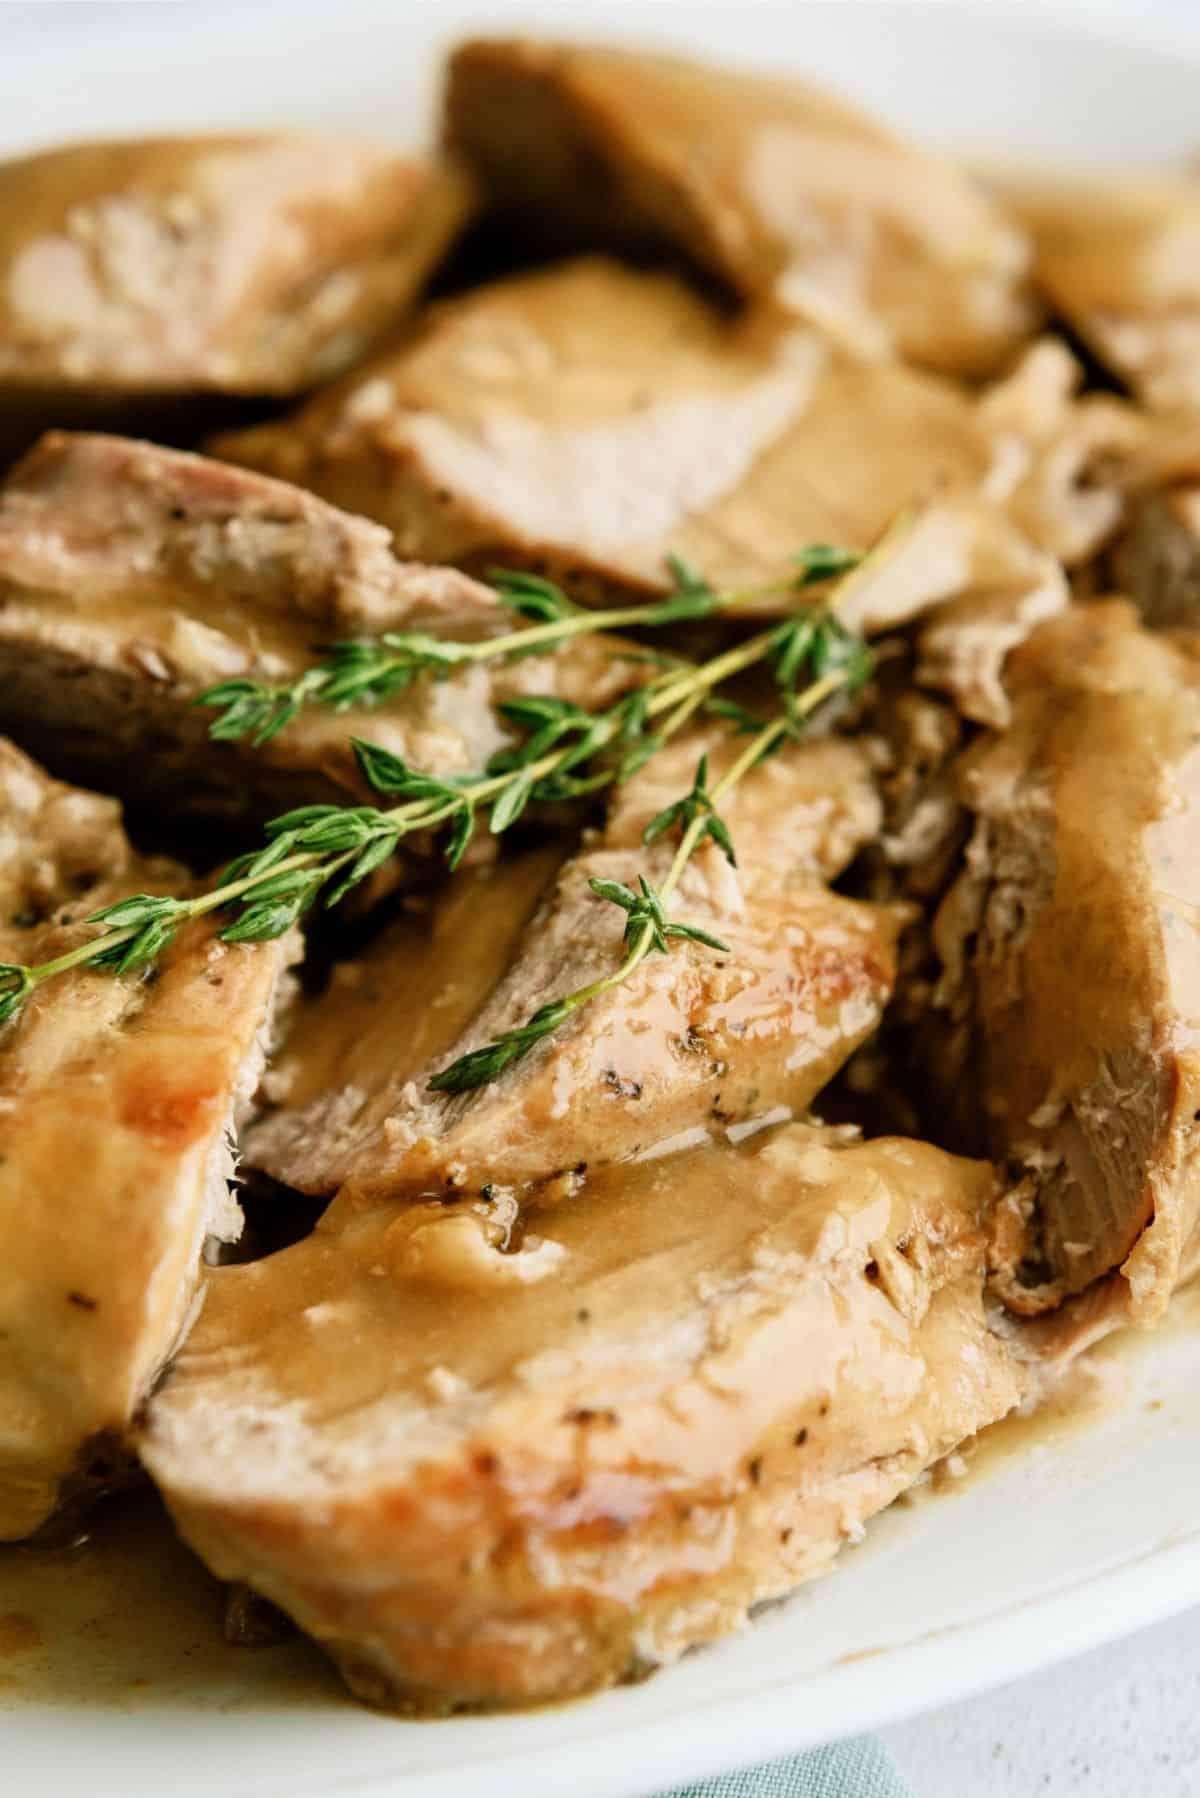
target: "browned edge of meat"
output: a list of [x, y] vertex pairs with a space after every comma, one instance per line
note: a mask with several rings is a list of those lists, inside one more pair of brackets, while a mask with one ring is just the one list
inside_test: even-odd
[[460, 167], [397, 155], [393, 148], [350, 137], [299, 133], [135, 139], [70, 145], [0, 164], [0, 390], [75, 394], [193, 392], [294, 395], [338, 373], [363, 356], [408, 307], [474, 207], [472, 184]]
[[1009, 1342], [990, 1327], [982, 1302], [992, 1170], [901, 1139], [866, 1143], [796, 1124], [748, 1140], [611, 1170], [536, 1224], [540, 1233], [501, 1253], [471, 1207], [334, 1206], [310, 1239], [260, 1263], [214, 1271], [193, 1337], [149, 1407], [138, 1446], [183, 1535], [220, 1578], [242, 1580], [286, 1611], [332, 1655], [358, 1696], [385, 1707], [442, 1710], [563, 1698], [634, 1676], [742, 1625], [750, 1607], [815, 1574], [930, 1463], [1021, 1400], [1029, 1379]]
[[312, 664], [330, 641], [416, 627], [474, 639], [512, 628], [512, 617], [490, 590], [452, 569], [398, 562], [381, 527], [340, 512], [299, 488], [216, 461], [119, 437], [49, 434], [0, 488], [0, 723], [60, 771], [170, 812], [247, 821], [306, 802], [375, 799], [354, 764], [349, 738], [360, 734], [434, 774], [480, 768], [507, 737], [492, 701], [534, 685], [602, 706], [646, 677], [646, 670], [592, 639], [497, 671], [474, 665], [447, 681], [423, 680], [378, 707], [309, 708], [268, 745], [214, 742], [208, 734], [213, 714], [192, 704], [206, 688], [235, 675], [287, 682]]
[[993, 370], [1034, 327], [1039, 315], [1027, 285], [1029, 251], [1021, 232], [966, 173], [894, 136], [864, 112], [803, 81], [755, 74], [654, 53], [524, 39], [480, 39], [460, 45], [449, 61], [445, 102], [444, 140], [471, 162], [509, 230], [559, 249], [613, 249], [638, 256], [675, 250], [743, 295], [790, 308], [858, 353], [876, 357], [894, 350], [945, 373], [978, 375]]
[[[791, 749], [745, 778], [725, 812], [739, 855], [736, 870], [709, 844], [694, 857], [669, 910], [715, 935], [726, 948], [679, 941], [591, 1002], [486, 1086], [462, 1094], [430, 1092], [429, 1076], [531, 1017], [542, 1005], [599, 979], [620, 965], [625, 915], [590, 889], [591, 879], [661, 883], [675, 850], [666, 842], [645, 849], [630, 828], [669, 777], [652, 761], [619, 800], [613, 835], [596, 838], [556, 871], [553, 853], [460, 878], [429, 916], [399, 923], [297, 1018], [294, 1041], [267, 1085], [274, 1109], [248, 1135], [247, 1157], [274, 1178], [316, 1193], [347, 1184], [357, 1194], [410, 1197], [427, 1191], [484, 1191], [499, 1199], [532, 1185], [573, 1188], [587, 1169], [763, 1115], [802, 1113], [881, 1017], [893, 980], [898, 912], [842, 898], [824, 884], [813, 860], [844, 865], [879, 815], [865, 762], [854, 746], [813, 743]], [[710, 729], [665, 751], [684, 792], [702, 749], [711, 746], [713, 779], [734, 753], [731, 738]], [[841, 786], [819, 792], [826, 775]]]
[[1196, 851], [1200, 723], [1200, 653], [1195, 636], [1159, 637], [1140, 629], [1129, 605], [1110, 603], [1076, 608], [1039, 628], [1009, 662], [1012, 727], [968, 750], [958, 772], [959, 794], [975, 821], [963, 871], [943, 903], [934, 928], [949, 1037], [941, 1042], [947, 1114], [966, 1109], [1008, 1171], [1013, 1188], [997, 1215], [997, 1291], [1017, 1310], [1041, 1313], [1120, 1270], [1107, 1289], [1112, 1315], [1150, 1322], [1168, 1302], [1200, 1207], [1200, 1162], [1195, 1120], [1200, 1107], [1200, 930], [1200, 871]]
[[[231, 1194], [238, 1126], [253, 1096], [294, 938], [240, 948], [220, 944], [209, 921], [189, 927], [160, 957], [152, 979], [75, 968], [35, 990], [15, 1019], [0, 1027], [0, 1118], [5, 1120], [0, 1186], [0, 1538], [22, 1537], [44, 1524], [63, 1496], [75, 1503], [114, 1477], [113, 1448], [189, 1320], [206, 1238], [236, 1239], [241, 1216]], [[184, 872], [162, 858], [142, 859], [130, 849], [115, 802], [53, 782], [14, 748], [0, 739], [0, 960], [38, 964], [77, 946], [94, 932], [84, 921], [90, 911], [140, 890], [186, 891]]]

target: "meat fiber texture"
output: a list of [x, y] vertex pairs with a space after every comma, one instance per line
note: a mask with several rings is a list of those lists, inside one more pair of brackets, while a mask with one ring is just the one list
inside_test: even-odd
[[1012, 1184], [998, 1215], [994, 1250], [997, 1289], [1013, 1309], [1038, 1315], [1085, 1294], [1090, 1312], [1112, 1322], [1155, 1320], [1180, 1278], [1200, 1206], [1200, 1058], [1200, 865], [1197, 848], [1200, 655], [1194, 635], [1156, 636], [1139, 628], [1131, 606], [1114, 602], [1080, 607], [1040, 627], [1008, 664], [1012, 727], [971, 747], [957, 769], [958, 796], [975, 820], [963, 869], [940, 908], [933, 931], [942, 966], [939, 1001], [950, 1030], [944, 1077], [946, 1116], [969, 1095], [975, 1132], [1002, 1164]]
[[[893, 984], [899, 912], [841, 897], [820, 876], [840, 870], [878, 821], [878, 807], [863, 754], [849, 743], [816, 742], [789, 750], [744, 778], [724, 810], [739, 856], [736, 869], [709, 843], [694, 857], [671, 905], [672, 915], [700, 925], [728, 947], [675, 942], [669, 956], [651, 955], [628, 979], [582, 1008], [547, 1039], [488, 1084], [462, 1094], [430, 1092], [429, 1076], [531, 1016], [541, 1005], [594, 981], [619, 964], [625, 914], [590, 890], [591, 879], [662, 882], [674, 850], [667, 842], [643, 849], [635, 825], [669, 778], [654, 761], [622, 789], [609, 830], [563, 864], [553, 852], [510, 862], [492, 874], [464, 876], [429, 916], [397, 924], [302, 1011], [266, 1090], [270, 1105], [246, 1142], [250, 1163], [301, 1189], [393, 1195], [578, 1183], [586, 1171], [718, 1125], [805, 1109], [879, 1020]], [[686, 785], [712, 731], [662, 752]]]
[[[78, 1496], [107, 1472], [111, 1452], [189, 1322], [207, 1237], [236, 1238], [242, 1218], [231, 1196], [238, 1124], [256, 1085], [282, 974], [296, 949], [291, 939], [247, 946], [222, 945], [208, 922], [189, 927], [160, 959], [153, 982], [77, 968], [39, 987], [0, 1033], [0, 1109], [5, 1145], [0, 1166], [0, 1539], [25, 1537], [48, 1519], [63, 1496]], [[183, 891], [183, 871], [160, 859], [145, 861], [130, 849], [114, 802], [59, 785], [0, 739], [0, 959], [37, 964], [74, 947], [95, 932], [83, 922], [89, 912], [138, 890]]]
[[134, 420], [140, 429], [179, 429], [191, 410], [201, 418], [227, 396], [295, 396], [351, 366], [403, 317], [473, 210], [472, 182], [461, 168], [351, 137], [287, 132], [80, 143], [0, 163], [0, 445], [15, 450], [49, 424]]
[[860, 1144], [841, 1133], [795, 1125], [601, 1173], [567, 1204], [531, 1218], [505, 1253], [485, 1203], [394, 1205], [338, 1200], [308, 1240], [254, 1265], [214, 1270], [190, 1341], [148, 1408], [138, 1446], [183, 1535], [221, 1579], [244, 1581], [289, 1613], [332, 1655], [357, 1695], [383, 1706], [434, 1709], [517, 1704], [577, 1694], [644, 1672], [743, 1624], [750, 1607], [825, 1569], [839, 1548], [931, 1462], [1021, 1400], [1029, 1380], [1010, 1343], [990, 1327], [982, 1301], [992, 1170], [901, 1139]]
[[533, 40], [482, 39], [459, 46], [449, 64], [445, 105], [445, 140], [476, 169], [488, 201], [512, 232], [551, 247], [645, 253], [675, 251], [743, 296], [794, 312], [865, 358], [895, 354], [946, 373], [979, 375], [995, 368], [1032, 329], [1039, 315], [1029, 285], [1030, 250], [1022, 231], [966, 172], [901, 140], [858, 109], [803, 81], [758, 76], [670, 56]]
[[[674, 279], [592, 257], [484, 287], [430, 309], [401, 344], [290, 417], [214, 441], [216, 454], [297, 483], [389, 526], [400, 553], [481, 570], [496, 562], [550, 572], [586, 601], [660, 593], [670, 584], [669, 555], [692, 561], [713, 585], [743, 592], [740, 615], [776, 614], [795, 602], [787, 590], [795, 555], [812, 541], [865, 549], [908, 507], [930, 512], [918, 549], [872, 576], [868, 628], [884, 628], [961, 597], [1021, 602], [1032, 592], [1064, 594], [1061, 572], [1003, 509], [1018, 485], [1036, 481], [1043, 447], [1025, 438], [1010, 403], [1000, 429], [958, 385], [894, 365], [864, 366], [802, 326], [758, 313], [733, 322]], [[1073, 530], [1076, 550], [1114, 523], [1107, 513]], [[1067, 505], [1084, 476], [1073, 464], [1055, 477]]]
[[432, 774], [476, 770], [508, 739], [493, 702], [535, 687], [601, 707], [645, 678], [645, 667], [620, 658], [620, 645], [593, 639], [495, 669], [473, 664], [444, 682], [425, 679], [377, 706], [306, 709], [267, 745], [211, 740], [212, 713], [194, 707], [199, 694], [231, 676], [286, 683], [313, 665], [330, 641], [414, 628], [474, 640], [512, 629], [513, 617], [489, 589], [452, 569], [396, 561], [385, 529], [339, 511], [300, 489], [205, 458], [122, 438], [51, 433], [0, 488], [0, 724], [64, 774], [93, 781], [161, 811], [243, 821], [302, 803], [375, 799], [355, 766], [349, 739], [362, 735]]

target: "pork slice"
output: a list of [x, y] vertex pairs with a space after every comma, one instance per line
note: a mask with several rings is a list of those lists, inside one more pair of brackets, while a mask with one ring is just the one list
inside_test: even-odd
[[[14, 1021], [0, 1027], [0, 1519], [0, 1540], [27, 1536], [45, 1522], [64, 1496], [79, 1497], [110, 1468], [110, 1443], [120, 1437], [189, 1322], [206, 1239], [237, 1237], [242, 1219], [232, 1195], [238, 1121], [255, 1088], [290, 942], [227, 947], [205, 923], [188, 928], [158, 962], [153, 981], [74, 969], [36, 989]], [[60, 786], [7, 744], [0, 743], [0, 959], [37, 964], [74, 947], [93, 931], [82, 921], [89, 912], [137, 890], [183, 891], [183, 872], [160, 858], [145, 862], [129, 849], [113, 802]]]
[[511, 230], [553, 246], [640, 252], [674, 249], [748, 298], [779, 303], [868, 356], [899, 353], [921, 364], [960, 375], [990, 370], [1033, 327], [1037, 315], [1028, 290], [1029, 249], [1021, 233], [968, 175], [900, 139], [843, 100], [800, 81], [759, 76], [674, 57], [572, 44], [483, 38], [458, 47], [448, 66], [444, 137], [477, 170], [487, 196]]
[[429, 1064], [444, 1053], [473, 1022], [519, 953], [520, 940], [562, 863], [562, 852], [551, 847], [487, 868], [467, 868], [452, 878], [438, 898], [387, 927], [355, 958], [335, 965], [326, 991], [297, 1005], [288, 1035], [263, 1082], [264, 1110], [246, 1131], [242, 1150], [248, 1165], [304, 1192], [331, 1193], [350, 1173], [364, 1152], [378, 1156], [386, 1144], [393, 1112], [405, 1114], [420, 1102]]
[[[429, 1076], [529, 1018], [541, 1006], [604, 976], [620, 964], [625, 913], [592, 893], [592, 879], [662, 883], [675, 849], [665, 838], [648, 850], [629, 840], [636, 802], [621, 813], [612, 847], [603, 840], [563, 864], [555, 877], [545, 859], [466, 878], [429, 920], [400, 925], [349, 976], [365, 985], [361, 1006], [339, 982], [302, 1014], [269, 1092], [280, 1107], [253, 1126], [245, 1150], [252, 1164], [288, 1184], [319, 1193], [343, 1184], [372, 1195], [526, 1184], [566, 1177], [718, 1122], [736, 1122], [784, 1107], [801, 1112], [878, 1021], [892, 987], [898, 914], [830, 893], [804, 858], [804, 832], [774, 831], [767, 798], [786, 818], [791, 794], [812, 808], [811, 765], [829, 767], [834, 758], [821, 745], [792, 752], [745, 779], [741, 804], [725, 810], [740, 856], [736, 871], [708, 844], [692, 859], [668, 912], [719, 937], [727, 950], [675, 940], [668, 955], [653, 954], [620, 986], [596, 998], [490, 1084], [461, 1095], [429, 1091]], [[856, 838], [848, 822], [827, 837], [847, 854]], [[848, 805], [862, 807], [861, 771], [853, 769]], [[341, 1070], [330, 1087], [323, 1070]]]
[[[897, 366], [866, 367], [834, 351], [816, 334], [759, 313], [733, 323], [676, 281], [591, 258], [486, 286], [431, 309], [403, 345], [321, 395], [292, 417], [217, 439], [216, 453], [305, 486], [389, 526], [401, 553], [478, 569], [497, 561], [549, 570], [582, 598], [664, 591], [669, 553], [688, 557], [716, 584], [737, 587], [787, 576], [793, 554], [813, 540], [866, 548], [901, 508], [951, 490], [981, 491], [993, 466], [993, 447], [967, 394], [951, 383]], [[757, 608], [779, 611], [777, 595]]]
[[362, 734], [434, 774], [479, 768], [506, 739], [491, 701], [531, 685], [602, 706], [646, 675], [610, 644], [583, 643], [491, 673], [477, 664], [444, 681], [422, 680], [380, 705], [338, 712], [310, 706], [268, 745], [213, 742], [207, 734], [213, 715], [192, 705], [199, 693], [232, 676], [288, 681], [312, 664], [330, 641], [410, 628], [475, 639], [512, 628], [512, 617], [488, 589], [453, 570], [396, 561], [384, 529], [338, 511], [295, 487], [203, 458], [118, 437], [48, 435], [0, 489], [0, 722], [60, 770], [181, 811], [221, 816], [260, 815], [297, 803], [373, 798], [354, 765], [349, 738]]
[[221, 1578], [243, 1580], [290, 1614], [334, 1657], [355, 1693], [375, 1704], [433, 1709], [531, 1702], [593, 1689], [667, 1661], [744, 1623], [749, 1608], [816, 1573], [930, 1463], [1020, 1401], [1027, 1376], [984, 1313], [985, 1219], [992, 1197], [992, 1170], [901, 1139], [859, 1144], [839, 1132], [796, 1126], [609, 1171], [504, 1253], [478, 1207], [334, 1206], [310, 1239], [263, 1262], [213, 1271], [190, 1342], [150, 1404], [138, 1446], [183, 1535]]
[[1018, 1311], [1044, 1311], [1106, 1279], [1108, 1316], [1150, 1322], [1166, 1305], [1200, 1206], [1200, 1056], [1200, 865], [1196, 860], [1200, 724], [1200, 652], [1193, 637], [1174, 642], [1139, 629], [1131, 607], [1113, 602], [1077, 608], [1040, 627], [1010, 661], [1011, 727], [969, 749], [959, 768], [958, 790], [975, 821], [963, 871], [940, 907], [934, 934], [942, 965], [940, 1003], [952, 1026], [942, 1076], [946, 1117], [969, 1100], [975, 1127], [1007, 1167], [1013, 1187], [996, 1229], [997, 1288]]
[[298, 132], [81, 143], [0, 163], [0, 395], [55, 397], [89, 392], [129, 395], [205, 392], [292, 395], [329, 378], [362, 356], [409, 306], [473, 208], [470, 179], [456, 166], [399, 155], [389, 146], [349, 137]]
[[994, 190], [1033, 239], [1036, 281], [1050, 302], [1100, 361], [1148, 407], [1161, 413], [1200, 408], [1200, 276], [1197, 272], [1200, 237], [1200, 190], [1189, 176], [1155, 172], [1115, 177], [1056, 177], [1019, 173], [992, 179]]

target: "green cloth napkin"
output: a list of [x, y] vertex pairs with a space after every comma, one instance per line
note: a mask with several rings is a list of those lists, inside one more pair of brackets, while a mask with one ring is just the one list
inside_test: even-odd
[[911, 1790], [884, 1747], [874, 1738], [861, 1737], [813, 1751], [797, 1758], [738, 1772], [690, 1786], [662, 1798], [912, 1798]]

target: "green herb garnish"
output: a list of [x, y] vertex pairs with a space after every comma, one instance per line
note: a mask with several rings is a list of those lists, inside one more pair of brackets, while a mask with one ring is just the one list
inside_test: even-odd
[[[279, 938], [317, 903], [334, 906], [416, 834], [441, 833], [447, 865], [459, 865], [484, 811], [492, 834], [510, 830], [529, 806], [562, 804], [632, 776], [703, 707], [726, 717], [753, 739], [710, 791], [706, 758], [701, 758], [690, 790], [646, 825], [646, 842], [678, 830], [679, 844], [662, 886], [594, 881], [596, 897], [625, 911], [625, 958], [609, 975], [540, 1009], [525, 1023], [438, 1073], [429, 1084], [437, 1091], [464, 1091], [491, 1080], [588, 1002], [628, 978], [650, 953], [668, 953], [673, 941], [690, 940], [723, 952], [719, 937], [669, 915], [667, 908], [690, 856], [708, 838], [733, 862], [735, 847], [718, 805], [750, 768], [802, 730], [824, 702], [860, 687], [872, 668], [869, 648], [834, 617], [841, 588], [701, 664], [667, 659], [645, 685], [596, 713], [555, 695], [514, 696], [498, 707], [515, 736], [482, 773], [438, 776], [416, 769], [379, 744], [352, 738], [358, 768], [373, 791], [399, 802], [391, 805], [312, 805], [292, 810], [266, 825], [264, 846], [234, 860], [213, 889], [186, 899], [138, 893], [90, 915], [98, 934], [58, 957], [36, 965], [0, 963], [0, 1024], [12, 1018], [38, 986], [78, 966], [127, 976], [150, 967], [188, 921], [216, 912], [233, 914], [218, 934], [229, 943]], [[223, 708], [211, 734], [268, 741], [312, 698], [336, 706], [374, 702], [421, 676], [442, 677], [464, 662], [539, 651], [577, 634], [706, 616], [763, 595], [848, 575], [860, 562], [851, 552], [815, 545], [796, 558], [799, 572], [776, 586], [719, 595], [688, 564], [672, 562], [673, 592], [656, 605], [583, 613], [552, 583], [531, 575], [496, 575], [499, 593], [515, 611], [536, 621], [528, 630], [466, 645], [415, 633], [389, 635], [373, 645], [338, 645], [328, 661], [285, 688], [231, 680], [204, 697]], [[778, 714], [764, 722], [715, 693], [724, 683], [758, 664], [772, 666], [779, 695]]]

